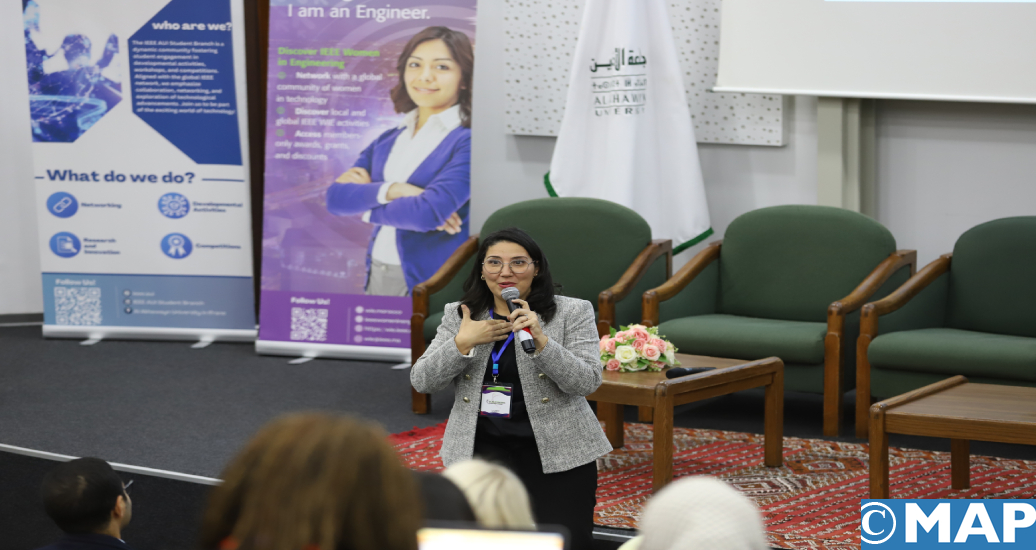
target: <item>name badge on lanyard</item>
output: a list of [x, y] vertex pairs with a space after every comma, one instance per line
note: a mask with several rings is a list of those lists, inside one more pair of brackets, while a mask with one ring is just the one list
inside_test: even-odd
[[481, 416], [489, 416], [503, 418], [511, 418], [511, 406], [513, 391], [513, 386], [509, 384], [496, 384], [499, 373], [499, 361], [505, 351], [514, 339], [513, 332], [498, 350], [492, 352], [491, 358], [493, 363], [492, 373], [493, 377], [493, 384], [483, 385], [480, 412]]
[[483, 385], [480, 413], [483, 416], [489, 416], [503, 418], [510, 418], [511, 414], [512, 386], [508, 384], [501, 384], [497, 385]]

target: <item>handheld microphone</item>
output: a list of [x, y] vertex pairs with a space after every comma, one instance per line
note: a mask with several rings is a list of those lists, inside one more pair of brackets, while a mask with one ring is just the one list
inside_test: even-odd
[[665, 374], [668, 380], [669, 379], [705, 372], [713, 369], [704, 367], [688, 368], [677, 367], [668, 369]]
[[[536, 347], [528, 327], [516, 333], [516, 338], [521, 344], [522, 349], [529, 354], [535, 353]], [[506, 302], [510, 312], [515, 311], [518, 307], [512, 300], [519, 298], [520, 294], [516, 287], [507, 287], [501, 292], [501, 296]]]

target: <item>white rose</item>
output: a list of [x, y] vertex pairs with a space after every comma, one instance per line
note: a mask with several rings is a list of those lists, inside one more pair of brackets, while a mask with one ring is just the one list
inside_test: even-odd
[[666, 362], [671, 365], [675, 364], [675, 352], [671, 349], [667, 349], [664, 355], [665, 357]]
[[638, 358], [637, 351], [631, 346], [617, 346], [615, 352], [615, 358], [619, 360], [622, 363], [628, 363]]

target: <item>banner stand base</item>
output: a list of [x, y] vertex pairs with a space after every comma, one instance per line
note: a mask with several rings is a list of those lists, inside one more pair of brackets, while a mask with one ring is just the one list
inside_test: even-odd
[[191, 346], [192, 349], [203, 349], [211, 345], [215, 341], [215, 337], [211, 335], [203, 335], [198, 341]]
[[333, 358], [338, 359], [380, 361], [397, 363], [411, 361], [411, 353], [409, 348], [382, 347], [308, 343], [265, 340], [256, 340], [256, 352], [260, 354], [315, 358]]
[[215, 329], [148, 327], [92, 326], [52, 325], [44, 324], [42, 328], [42, 335], [47, 338], [84, 338], [93, 343], [103, 339], [158, 340], [187, 341], [254, 342], [257, 336], [257, 330]]

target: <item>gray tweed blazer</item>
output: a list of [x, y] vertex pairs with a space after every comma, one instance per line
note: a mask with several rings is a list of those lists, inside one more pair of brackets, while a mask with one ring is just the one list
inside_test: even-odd
[[[599, 346], [593, 307], [587, 300], [556, 296], [557, 314], [542, 327], [549, 340], [547, 346], [534, 356], [519, 351], [516, 356], [520, 379], [544, 474], [562, 472], [595, 460], [612, 449], [585, 397], [597, 389], [602, 382]], [[411, 370], [411, 381], [414, 388], [423, 393], [431, 393], [444, 389], [451, 382], [456, 383], [455, 402], [448, 421], [440, 454], [445, 465], [472, 458], [476, 426], [481, 400], [481, 385], [493, 344], [476, 345], [470, 358], [461, 354], [453, 340], [459, 330], [461, 319], [457, 312], [459, 301], [447, 305], [435, 338]], [[478, 320], [489, 318], [489, 312], [485, 312]]]

